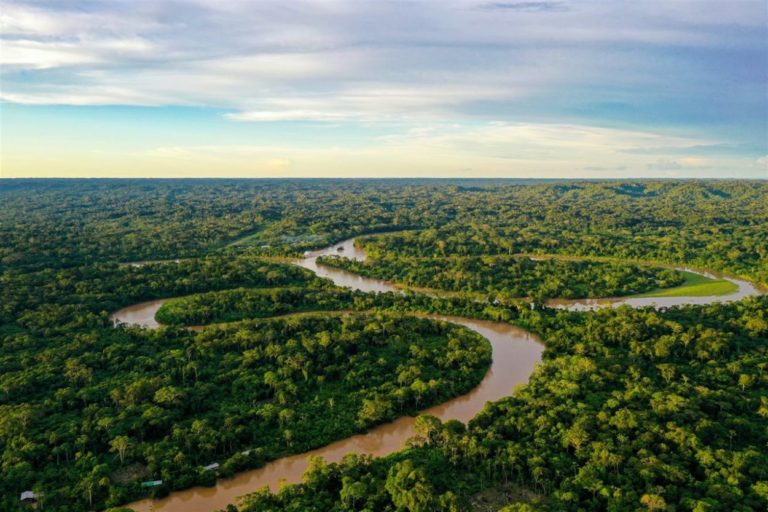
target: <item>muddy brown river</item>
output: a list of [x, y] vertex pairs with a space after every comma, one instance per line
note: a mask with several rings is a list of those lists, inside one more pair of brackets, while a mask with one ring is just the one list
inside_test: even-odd
[[[156, 500], [147, 499], [127, 505], [139, 512], [159, 511], [170, 512], [211, 512], [237, 502], [237, 498], [266, 486], [276, 491], [282, 483], [296, 483], [301, 481], [311, 456], [318, 456], [329, 462], [337, 462], [348, 453], [369, 454], [377, 456], [386, 455], [403, 448], [406, 440], [414, 435], [414, 418], [408, 416], [374, 428], [363, 434], [344, 439], [312, 451], [272, 461], [259, 469], [242, 472], [231, 478], [218, 480], [216, 487], [197, 487], [171, 493], [168, 497]], [[465, 422], [475, 416], [488, 401], [494, 401], [510, 395], [516, 385], [527, 382], [535, 366], [541, 359], [543, 346], [538, 338], [529, 332], [505, 323], [436, 315], [430, 317], [462, 325], [486, 337], [492, 345], [493, 360], [490, 369], [479, 385], [469, 393], [423, 411], [442, 420], [456, 419]], [[297, 264], [331, 280], [338, 285], [366, 292], [385, 292], [399, 290], [393, 284], [382, 280], [368, 278], [346, 271], [317, 264], [317, 256], [334, 254], [362, 260], [366, 256], [363, 250], [354, 246], [354, 238], [320, 250], [307, 253]], [[735, 300], [761, 292], [748, 282], [728, 278], [738, 285], [738, 291], [729, 296], [603, 299], [578, 301], [552, 301], [554, 306], [577, 310], [591, 309], [607, 305], [628, 304], [634, 306], [654, 305], [658, 307], [685, 304], [703, 304], [728, 300]], [[146, 302], [120, 309], [112, 314], [113, 321], [151, 328], [159, 327], [154, 314], [167, 299]]]

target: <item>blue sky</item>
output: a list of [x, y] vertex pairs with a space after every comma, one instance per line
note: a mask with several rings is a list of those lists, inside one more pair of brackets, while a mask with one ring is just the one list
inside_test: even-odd
[[389, 2], [343, 1], [50, 1], [22, 2], [5, 0], [0, 11], [0, 100], [0, 176], [273, 177], [335, 176], [558, 177], [768, 177], [768, 4], [764, 1], [460, 1]]

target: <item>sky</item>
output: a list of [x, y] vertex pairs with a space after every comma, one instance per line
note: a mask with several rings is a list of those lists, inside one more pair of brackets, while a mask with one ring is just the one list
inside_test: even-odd
[[768, 2], [746, 0], [400, 1], [283, 0], [109, 1], [68, 0], [29, 1], [2, 0], [0, 7], [0, 177], [290, 177], [729, 178], [768, 178]]

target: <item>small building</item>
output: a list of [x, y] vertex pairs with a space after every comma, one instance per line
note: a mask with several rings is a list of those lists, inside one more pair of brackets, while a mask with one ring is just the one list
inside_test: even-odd
[[204, 470], [209, 470], [214, 471], [218, 470], [220, 466], [219, 463], [215, 463], [217, 462], [213, 463], [203, 467]]
[[163, 485], [163, 480], [151, 480], [153, 481], [148, 481], [141, 483], [141, 487], [147, 488], [151, 488], [156, 487]]
[[23, 503], [28, 504], [32, 504], [36, 503], [38, 499], [37, 494], [30, 490], [21, 493], [20, 500]]

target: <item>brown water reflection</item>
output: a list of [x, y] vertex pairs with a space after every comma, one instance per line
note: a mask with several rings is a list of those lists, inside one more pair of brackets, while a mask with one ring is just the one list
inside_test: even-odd
[[338, 286], [346, 287], [365, 292], [378, 292], [399, 291], [392, 283], [383, 280], [365, 277], [348, 271], [317, 264], [317, 257], [328, 255], [337, 255], [362, 261], [366, 258], [366, 252], [361, 248], [355, 247], [353, 239], [349, 239], [324, 249], [306, 253], [303, 259], [296, 261], [296, 264], [310, 270], [319, 276], [331, 279]]
[[125, 307], [114, 312], [109, 316], [115, 324], [120, 323], [147, 328], [155, 329], [161, 326], [155, 319], [156, 313], [163, 303], [171, 299], [160, 299], [156, 300], [144, 302]]

